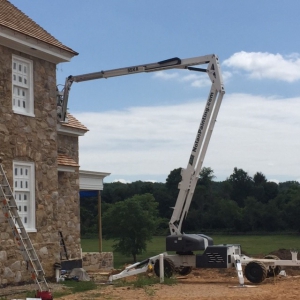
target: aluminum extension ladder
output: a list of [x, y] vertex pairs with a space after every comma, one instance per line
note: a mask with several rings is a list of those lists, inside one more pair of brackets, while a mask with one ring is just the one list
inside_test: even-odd
[[38, 257], [30, 239], [25, 229], [21, 219], [18, 212], [18, 208], [10, 186], [4, 171], [2, 164], [0, 164], [0, 202], [2, 209], [3, 213], [9, 224], [11, 228], [16, 242], [19, 248], [24, 259], [27, 263], [29, 271], [31, 272], [31, 276], [37, 285], [40, 291], [50, 291], [48, 284], [45, 278], [45, 274], [40, 261]]

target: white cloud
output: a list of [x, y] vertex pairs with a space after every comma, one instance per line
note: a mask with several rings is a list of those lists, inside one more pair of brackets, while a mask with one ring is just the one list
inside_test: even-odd
[[190, 82], [191, 86], [195, 87], [199, 87], [201, 88], [206, 86], [210, 86], [211, 85], [211, 81], [208, 76], [207, 74], [199, 75], [194, 74], [190, 74], [181, 78], [181, 81], [186, 82]]
[[191, 85], [189, 86], [200, 88], [211, 85], [211, 82], [207, 74], [203, 74], [199, 75], [194, 73], [191, 73], [187, 75], [181, 76], [180, 77], [178, 73], [174, 73], [163, 71], [162, 71], [155, 73], [152, 78], [156, 78], [166, 80], [175, 80], [178, 82], [187, 82]]
[[[166, 178], [170, 171], [179, 167], [187, 167], [188, 160], [204, 108], [204, 100], [179, 105], [150, 107], [133, 107], [124, 111], [113, 111], [97, 113], [74, 113], [76, 117], [91, 130], [86, 135], [80, 138], [80, 162], [81, 168], [96, 171], [109, 172], [117, 178], [134, 177], [138, 180], [140, 176], [144, 178]], [[295, 180], [299, 177], [300, 121], [299, 117], [300, 105], [300, 98], [269, 98], [244, 94], [226, 94], [224, 98], [207, 153], [204, 164], [212, 168], [218, 180], [222, 180], [231, 175], [234, 167], [242, 168], [252, 176], [255, 172], [260, 171], [273, 180]]]
[[227, 81], [232, 77], [232, 73], [228, 71], [222, 71], [222, 74], [223, 80], [226, 84], [226, 80]]
[[112, 181], [114, 182], [118, 182], [126, 184], [127, 183], [131, 183], [131, 182], [124, 179], [116, 179]]
[[275, 179], [270, 179], [267, 181], [271, 182], [275, 182], [273, 183], [279, 184], [279, 180]]
[[292, 82], [300, 80], [300, 54], [295, 53], [288, 55], [284, 56], [280, 54], [274, 54], [266, 52], [246, 52], [242, 51], [234, 54], [229, 58], [223, 62], [223, 65], [238, 70], [242, 70], [248, 72], [251, 78], [261, 79], [263, 78], [274, 79], [288, 82]]
[[164, 80], [168, 80], [176, 78], [178, 78], [178, 73], [173, 73], [161, 71], [160, 72], [156, 72], [153, 76], [155, 78], [163, 79]]

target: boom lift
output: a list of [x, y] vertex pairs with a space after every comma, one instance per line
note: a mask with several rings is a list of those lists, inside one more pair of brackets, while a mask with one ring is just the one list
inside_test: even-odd
[[[57, 95], [58, 115], [61, 121], [65, 123], [67, 106], [70, 90], [73, 82], [78, 82], [134, 74], [144, 72], [151, 72], [172, 69], [182, 69], [207, 73], [211, 81], [211, 86], [204, 110], [188, 162], [187, 167], [181, 171], [182, 180], [179, 185], [179, 192], [170, 222], [169, 221], [170, 234], [166, 239], [166, 251], [173, 251], [177, 254], [170, 255], [166, 252], [129, 266], [120, 273], [109, 276], [109, 282], [120, 278], [145, 272], [150, 268], [159, 276], [161, 268], [165, 275], [169, 277], [175, 272], [184, 275], [190, 273], [193, 267], [202, 268], [228, 268], [235, 267], [241, 287], [245, 284], [241, 265], [245, 265], [245, 275], [250, 282], [261, 283], [267, 276], [278, 275], [280, 271], [280, 266], [300, 266], [300, 261], [297, 260], [297, 251], [292, 251], [292, 260], [281, 261], [274, 257], [269, 256], [264, 259], [258, 260], [242, 255], [240, 245], [225, 244], [219, 245], [213, 245], [213, 239], [203, 234], [186, 234], [181, 232], [183, 222], [187, 215], [196, 185], [221, 104], [225, 91], [218, 58], [215, 54], [186, 59], [181, 59], [177, 57], [158, 62], [86, 74], [67, 77], [62, 91], [58, 91]], [[194, 252], [204, 250], [203, 254], [194, 254]], [[194, 67], [199, 65], [206, 65], [206, 68]], [[160, 265], [160, 260], [163, 264], [163, 269]]]

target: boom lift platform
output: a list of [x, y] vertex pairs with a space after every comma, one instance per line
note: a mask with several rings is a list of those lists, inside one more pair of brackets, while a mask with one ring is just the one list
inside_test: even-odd
[[34, 280], [38, 288], [36, 296], [44, 300], [52, 300], [53, 298], [50, 289], [46, 280], [44, 271], [40, 261], [32, 243], [20, 217], [18, 212], [18, 208], [12, 191], [4, 170], [2, 164], [0, 164], [0, 201], [2, 210], [4, 215], [7, 220], [10, 227], [11, 227], [14, 238], [24, 259], [27, 263], [28, 269], [30, 270], [32, 279]]
[[[144, 72], [151, 72], [172, 69], [180, 69], [207, 73], [211, 82], [211, 86], [202, 117], [188, 161], [187, 167], [181, 171], [182, 180], [179, 185], [179, 192], [170, 222], [169, 221], [170, 234], [166, 239], [166, 251], [172, 251], [176, 253], [170, 256], [167, 252], [163, 253], [163, 269], [165, 276], [171, 277], [175, 271], [184, 276], [189, 274], [193, 268], [235, 268], [238, 276], [240, 285], [244, 286], [244, 280], [242, 266], [245, 265], [245, 276], [250, 282], [260, 283], [268, 276], [274, 276], [279, 274], [281, 266], [300, 266], [300, 261], [297, 260], [297, 251], [292, 251], [292, 260], [280, 260], [274, 256], [268, 256], [264, 259], [255, 259], [242, 255], [240, 245], [232, 244], [213, 245], [213, 239], [203, 234], [186, 234], [181, 232], [182, 224], [187, 215], [209, 143], [225, 91], [218, 57], [214, 54], [185, 59], [181, 59], [177, 57], [154, 63], [140, 65], [67, 77], [62, 91], [57, 92], [58, 115], [61, 121], [65, 122], [67, 106], [70, 90], [73, 82], [79, 82], [134, 74]], [[141, 262], [136, 263], [126, 268], [121, 273], [109, 276], [109, 282], [121, 278], [145, 272], [149, 269], [154, 269], [155, 275], [160, 276], [160, 255], [156, 255]], [[204, 251], [203, 254], [194, 254], [195, 251]], [[194, 67], [199, 65], [206, 65], [206, 68]]]

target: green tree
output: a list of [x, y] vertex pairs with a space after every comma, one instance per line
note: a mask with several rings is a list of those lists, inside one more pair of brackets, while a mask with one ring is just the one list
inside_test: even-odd
[[259, 231], [263, 229], [263, 223], [264, 207], [266, 207], [262, 203], [257, 201], [254, 197], [247, 197], [245, 200], [245, 205], [243, 209], [243, 223], [242, 221], [243, 230], [248, 231]]
[[189, 231], [194, 232], [202, 230], [204, 227], [206, 216], [210, 207], [214, 204], [214, 194], [212, 185], [214, 181], [212, 181], [215, 176], [213, 174], [213, 170], [210, 168], [203, 167], [199, 175], [199, 179], [196, 186], [190, 208], [186, 219], [183, 224], [183, 231]]
[[263, 217], [262, 218], [263, 229], [267, 231], [275, 231], [280, 230], [284, 228], [284, 224], [282, 220], [281, 213], [281, 212], [273, 199], [271, 201], [264, 205]]
[[289, 226], [289, 228], [296, 230], [300, 233], [300, 217], [299, 219], [300, 211], [300, 185], [298, 184], [291, 184], [289, 188], [285, 193], [285, 199], [286, 203], [284, 207], [285, 209], [285, 217], [286, 221]]
[[209, 167], [203, 167], [200, 172], [199, 177], [198, 183], [199, 185], [203, 185], [207, 187], [210, 187], [214, 178], [215, 178], [214, 171]]
[[274, 182], [267, 182], [264, 184], [265, 198], [266, 202], [268, 202], [273, 199], [276, 198], [279, 192], [278, 184]]
[[167, 224], [171, 217], [173, 210], [174, 204], [174, 200], [171, 196], [167, 189], [165, 184], [163, 183], [154, 183], [153, 186], [154, 186], [153, 193], [152, 193], [155, 199], [158, 203], [159, 204], [158, 208], [160, 217], [167, 218], [168, 221], [165, 223]]
[[244, 207], [244, 202], [246, 198], [252, 195], [253, 185], [253, 180], [248, 174], [248, 173], [241, 169], [239, 169], [235, 167], [234, 170], [233, 174], [231, 174], [228, 180], [232, 187], [231, 196], [230, 194], [231, 199], [237, 202], [240, 207]]
[[81, 235], [86, 237], [94, 235], [96, 235], [98, 231], [98, 201], [97, 197], [96, 197], [82, 196], [84, 197], [80, 197], [80, 213], [81, 231]]
[[260, 172], [258, 172], [253, 176], [253, 180], [254, 184], [252, 188], [252, 194], [259, 202], [266, 203], [265, 190], [265, 185], [267, 182], [267, 180], [264, 174]]
[[151, 240], [160, 220], [158, 216], [157, 203], [151, 194], [145, 194], [141, 195], [136, 195], [123, 201], [120, 201], [110, 206], [103, 216], [103, 230], [105, 238], [112, 238], [115, 242], [113, 246], [114, 250], [125, 255], [132, 255], [134, 262], [136, 262], [136, 256], [146, 250], [147, 242]]
[[262, 185], [267, 182], [267, 180], [264, 174], [260, 172], [256, 172], [254, 176], [253, 175], [253, 180], [256, 186], [257, 185]]
[[226, 230], [226, 229], [231, 231], [240, 230], [240, 226], [242, 219], [242, 210], [237, 204], [235, 201], [222, 199], [218, 199], [211, 208], [211, 210], [207, 213], [209, 213], [211, 225], [213, 229]]
[[101, 197], [103, 202], [108, 203], [115, 203], [119, 201], [121, 201], [131, 196], [129, 186], [130, 185], [119, 182], [114, 182], [112, 183], [106, 183], [105, 182], [103, 191], [101, 193]]

